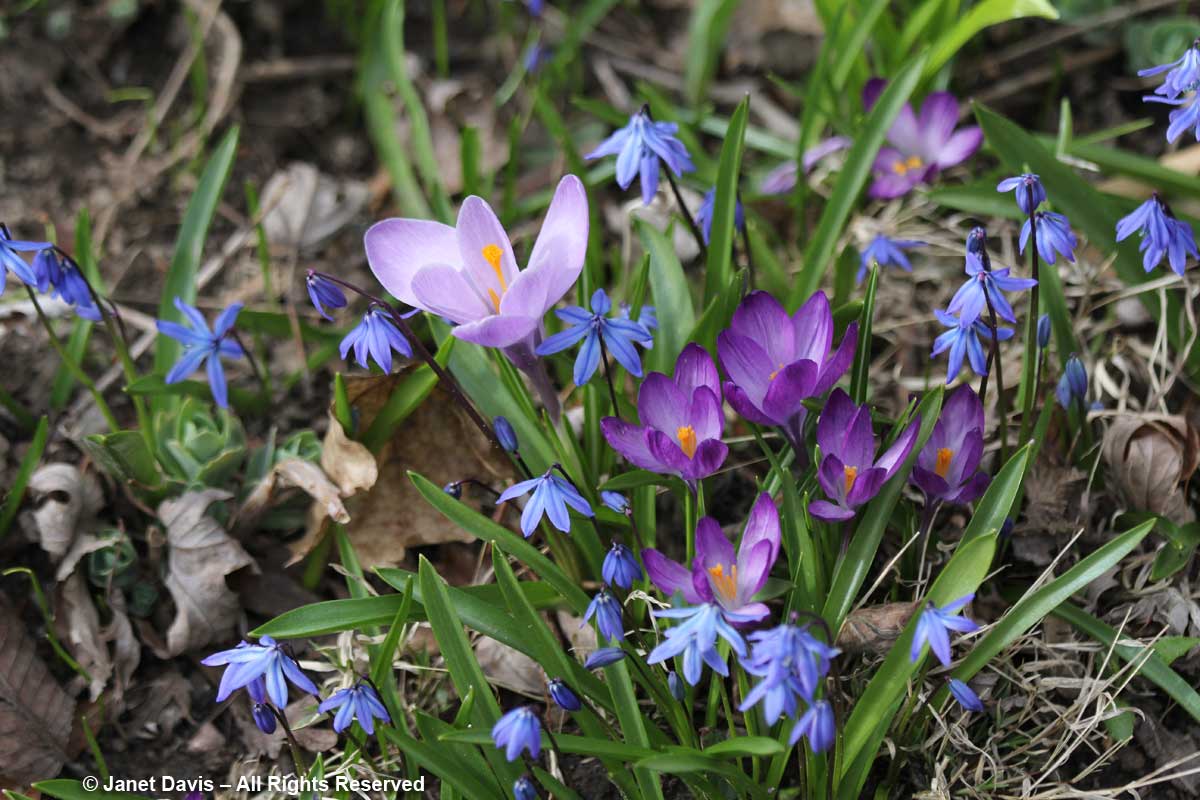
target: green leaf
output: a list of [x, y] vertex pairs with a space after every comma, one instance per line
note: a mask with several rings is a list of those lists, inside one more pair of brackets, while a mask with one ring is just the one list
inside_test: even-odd
[[139, 431], [126, 430], [107, 434], [95, 434], [85, 437], [84, 446], [107, 470], [112, 471], [113, 477], [123, 481], [135, 483], [152, 490], [162, 486], [163, 478], [156, 458], [147, 447], [145, 439]]
[[670, 487], [678, 480], [670, 476], [639, 469], [633, 469], [613, 477], [603, 484], [602, 489], [613, 491], [625, 491], [644, 486], [659, 486]]
[[1008, 461], [993, 478], [983, 496], [976, 504], [974, 513], [961, 539], [964, 543], [1002, 528], [1006, 519], [1011, 513], [1022, 486], [1033, 448], [1033, 443], [1027, 443], [1010, 457]]
[[872, 325], [876, 294], [880, 271], [878, 262], [874, 262], [871, 267], [867, 283], [862, 311], [859, 319], [857, 347], [852, 368], [850, 395], [855, 404], [861, 405], [866, 402], [868, 386], [868, 373], [871, 362], [872, 336]]
[[[497, 800], [508, 800], [507, 791], [496, 784], [494, 780], [482, 781], [476, 778], [474, 769], [465, 769], [461, 755], [452, 748], [444, 746], [443, 741], [427, 742], [418, 740], [391, 726], [381, 726], [379, 730], [382, 736], [391, 742], [426, 770], [458, 789], [466, 798], [493, 798]], [[486, 741], [477, 743], [492, 747], [489, 734], [484, 734]]]
[[649, 280], [660, 326], [656, 332], [654, 347], [646, 356], [647, 369], [670, 374], [677, 357], [687, 342], [696, 320], [689, 285], [681, 263], [668, 236], [641, 218], [635, 218], [635, 227], [643, 244], [650, 256]]
[[738, 5], [737, 0], [700, 0], [694, 6], [690, 20], [684, 75], [685, 95], [690, 105], [697, 106], [703, 101], [706, 88], [714, 73], [721, 53], [732, 13]]
[[27, 485], [43, 454], [48, 436], [48, 417], [42, 416], [39, 420], [31, 442], [22, 459], [16, 475], [12, 479], [2, 506], [0, 506], [0, 541], [5, 537], [20, 507]]
[[739, 196], [739, 181], [748, 113], [749, 95], [737, 107], [731, 117], [728, 129], [723, 140], [717, 174], [707, 255], [704, 302], [709, 304], [729, 285], [732, 275], [732, 251], [735, 232], [735, 211]]
[[[649, 748], [608, 739], [600, 739], [569, 734], [555, 733], [554, 744], [543, 732], [542, 747], [547, 750], [555, 746], [560, 752], [565, 753], [616, 759], [628, 762], [634, 762], [657, 755], [656, 751]], [[444, 734], [441, 741], [470, 743], [490, 747], [494, 747], [489, 732], [469, 730]]]
[[738, 736], [722, 741], [707, 748], [702, 752], [707, 756], [721, 758], [735, 758], [743, 756], [771, 756], [783, 751], [785, 747], [777, 740], [769, 737], [757, 736]]
[[1058, 19], [1058, 13], [1049, 0], [983, 0], [959, 18], [955, 25], [933, 43], [929, 60], [924, 71], [924, 77], [931, 77], [969, 41], [984, 28], [1013, 19], [1028, 17], [1040, 17], [1048, 19]]

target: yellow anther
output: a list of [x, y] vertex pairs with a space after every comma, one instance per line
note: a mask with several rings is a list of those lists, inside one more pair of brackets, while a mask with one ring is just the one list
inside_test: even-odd
[[693, 427], [689, 425], [677, 428], [676, 435], [682, 450], [688, 458], [694, 457], [697, 447], [697, 439], [695, 431]]
[[851, 491], [856, 480], [858, 471], [857, 467], [849, 466], [844, 466], [845, 492], [848, 495]]
[[935, 473], [940, 477], [945, 478], [951, 465], [954, 453], [952, 449], [948, 448], [939, 448], [936, 454]]
[[779, 363], [776, 369], [769, 374], [769, 380], [773, 380], [784, 368], [784, 364]]
[[708, 569], [711, 584], [724, 599], [731, 600], [736, 597], [737, 589], [737, 565], [731, 565], [729, 574], [725, 574], [723, 565], [719, 564]]

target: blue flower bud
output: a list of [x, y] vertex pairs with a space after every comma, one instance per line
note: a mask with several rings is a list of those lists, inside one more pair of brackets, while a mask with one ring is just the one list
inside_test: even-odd
[[978, 254], [986, 249], [986, 232], [984, 228], [980, 226], [975, 226], [968, 234], [966, 241], [966, 248], [968, 252]]
[[600, 497], [603, 504], [611, 510], [619, 514], [623, 514], [627, 513], [629, 506], [627, 498], [622, 494], [618, 492], [605, 490], [600, 492]]
[[578, 711], [582, 708], [582, 703], [576, 694], [560, 679], [555, 678], [548, 681], [546, 685], [549, 694], [556, 704], [565, 710], [573, 712]]
[[668, 673], [668, 687], [673, 697], [679, 702], [683, 702], [685, 698], [685, 690], [683, 682], [678, 674], [673, 670]]
[[1082, 363], [1076, 356], [1072, 355], [1067, 361], [1063, 374], [1056, 388], [1056, 397], [1060, 405], [1065, 409], [1069, 408], [1073, 402], [1085, 403], [1088, 384], [1088, 379], [1086, 371]]
[[268, 707], [263, 703], [254, 703], [252, 710], [252, 715], [255, 723], [259, 730], [266, 734], [271, 734], [275, 732], [276, 728], [276, 717]]
[[964, 682], [952, 677], [949, 681], [949, 689], [954, 698], [964, 709], [974, 712], [983, 712], [984, 708], [983, 703], [975, 692]]
[[493, 421], [493, 425], [497, 438], [504, 450], [510, 453], [517, 453], [519, 448], [518, 440], [516, 434], [509, 421], [503, 416], [496, 416]]
[[602, 577], [606, 582], [628, 590], [634, 583], [642, 577], [642, 569], [634, 555], [624, 544], [614, 541], [610, 550], [606, 555], [602, 565]]
[[1038, 321], [1037, 328], [1037, 341], [1039, 348], [1044, 349], [1048, 346], [1050, 340], [1051, 330], [1051, 324], [1048, 314], [1042, 314]]
[[444, 492], [455, 499], [461, 499], [462, 495], [462, 483], [458, 481], [447, 483], [443, 488]]
[[336, 309], [345, 307], [348, 303], [345, 295], [338, 285], [309, 269], [306, 279], [306, 286], [311, 301], [313, 305], [323, 318], [332, 321], [331, 317], [326, 310], [326, 306]]
[[590, 670], [608, 666], [617, 662], [625, 658], [625, 654], [623, 650], [617, 647], [599, 648], [589, 655], [585, 660], [584, 664], [585, 668]]
[[514, 800], [538, 800], [538, 795], [535, 786], [529, 777], [523, 775], [514, 782], [512, 791]]

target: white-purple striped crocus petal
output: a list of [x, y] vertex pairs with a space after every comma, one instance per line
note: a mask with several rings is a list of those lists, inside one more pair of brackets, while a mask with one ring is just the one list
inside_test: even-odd
[[984, 411], [979, 397], [969, 385], [964, 384], [950, 393], [926, 444], [919, 454], [911, 475], [911, 482], [925, 494], [927, 503], [942, 502], [963, 505], [973, 502], [981, 496], [990, 482], [989, 475], [977, 470], [983, 453]]
[[649, 373], [639, 390], [638, 403], [640, 425], [631, 424], [617, 417], [607, 417], [601, 420], [601, 429], [610, 445], [637, 467], [663, 474], [676, 475], [691, 483], [714, 473], [725, 460], [729, 450], [721, 440], [724, 426], [719, 375], [708, 352], [694, 343], [686, 346], [677, 360], [673, 379], [656, 372]]
[[824, 292], [816, 292], [794, 315], [788, 315], [781, 303], [768, 293], [759, 291], [747, 296], [734, 313], [730, 327], [718, 336], [717, 348], [721, 363], [729, 379], [724, 386], [729, 403], [741, 416], [757, 424], [781, 427], [793, 443], [801, 442], [806, 411], [802, 401], [825, 393], [850, 367], [857, 341], [857, 323], [850, 324], [837, 351], [831, 352], [834, 328], [830, 305]]
[[[919, 114], [915, 114], [910, 103], [904, 105], [887, 133], [888, 146], [879, 151], [874, 166], [875, 178], [868, 192], [872, 198], [889, 199], [904, 195], [920, 183], [929, 182], [939, 171], [963, 162], [978, 150], [982, 142], [982, 130], [976, 125], [956, 130], [959, 113], [959, 102], [949, 92], [933, 92], [926, 97]], [[870, 110], [887, 84], [884, 79], [873, 78], [865, 86], [863, 92], [864, 108]]]
[[489, 204], [483, 199], [472, 195], [463, 202], [455, 227], [428, 220], [394, 218], [375, 223], [363, 238], [369, 264], [380, 283], [400, 301], [456, 322], [455, 337], [484, 346], [501, 348], [514, 364], [529, 374], [553, 418], [558, 416], [558, 401], [545, 370], [533, 351], [543, 338], [543, 316], [574, 286], [582, 270], [588, 238], [588, 201], [582, 181], [569, 174], [560, 181], [524, 270], [518, 268], [509, 238]]
[[829, 500], [810, 501], [809, 510], [812, 515], [828, 522], [841, 522], [852, 518], [857, 508], [874, 497], [885, 482], [895, 474], [909, 454], [915, 442], [920, 422], [919, 417], [915, 418], [888, 449], [879, 458], [875, 459], [876, 441], [872, 428], [869, 406], [857, 406], [843, 390], [837, 389], [831, 395], [819, 419], [816, 433], [822, 459], [818, 472], [818, 481]]

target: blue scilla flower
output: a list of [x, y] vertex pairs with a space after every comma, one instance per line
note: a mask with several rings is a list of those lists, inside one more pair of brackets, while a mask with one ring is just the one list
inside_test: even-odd
[[919, 618], [910, 650], [910, 658], [914, 663], [918, 660], [926, 643], [944, 666], [949, 666], [951, 659], [949, 631], [970, 632], [977, 630], [979, 626], [970, 619], [958, 615], [959, 611], [975, 597], [973, 593], [959, 598], [939, 608], [930, 603], [926, 605]]
[[1063, 373], [1056, 388], [1056, 398], [1061, 407], [1068, 410], [1073, 403], [1085, 404], [1088, 382], [1086, 370], [1077, 356], [1071, 355], [1067, 360]]
[[564, 478], [554, 473], [554, 466], [543, 475], [517, 483], [505, 490], [498, 498], [497, 504], [509, 501], [532, 491], [532, 495], [524, 507], [521, 518], [522, 534], [530, 538], [544, 514], [559, 532], [570, 533], [570, 520], [568, 506], [586, 517], [594, 517], [591, 506], [572, 484]]
[[949, 690], [955, 699], [964, 709], [974, 712], [983, 712], [984, 708], [983, 703], [975, 692], [970, 687], [967, 683], [952, 677], [949, 681]]
[[817, 639], [804, 627], [784, 623], [772, 629], [755, 632], [749, 635], [752, 646], [750, 656], [740, 662], [746, 671], [762, 679], [746, 696], [741, 706], [742, 712], [762, 701], [765, 719], [772, 725], [783, 713], [795, 717], [797, 696], [811, 701], [821, 680], [829, 673], [831, 662], [841, 651]]
[[1181, 98], [1169, 99], [1153, 95], [1142, 98], [1146, 101], [1155, 102], [1175, 106], [1174, 110], [1169, 114], [1169, 123], [1166, 133], [1167, 142], [1173, 143], [1185, 133], [1191, 130], [1196, 138], [1200, 142], [1200, 103], [1195, 95], [1188, 98]]
[[685, 688], [681, 678], [673, 669], [668, 672], [668, 688], [673, 698], [682, 703], [685, 698]]
[[1044, 349], [1049, 345], [1052, 328], [1050, 318], [1048, 314], [1042, 314], [1038, 320], [1037, 329], [1037, 343], [1039, 348]]
[[622, 494], [618, 492], [608, 490], [600, 491], [600, 498], [602, 503], [608, 508], [618, 514], [626, 514], [629, 509], [629, 503], [627, 498]]
[[286, 651], [284, 645], [264, 634], [257, 645], [242, 641], [237, 647], [215, 653], [203, 659], [201, 663], [208, 666], [227, 665], [220, 683], [216, 700], [222, 702], [239, 688], [246, 687], [258, 678], [264, 682], [267, 696], [277, 708], [285, 708], [288, 700], [287, 681], [299, 689], [314, 696], [318, 695], [318, 688], [303, 672], [293, 657]]
[[[712, 187], [706, 192], [695, 216], [695, 221], [701, 230], [705, 244], [709, 244], [710, 240], [716, 188]], [[735, 229], [742, 232], [745, 227], [745, 220], [744, 209], [741, 201], [739, 197], [735, 201]]]
[[510, 453], [517, 453], [519, 450], [519, 444], [517, 436], [511, 424], [507, 418], [503, 416], [496, 416], [493, 421], [493, 428], [497, 438], [504, 450]]
[[538, 758], [541, 746], [541, 721], [531, 707], [524, 706], [508, 711], [492, 727], [491, 735], [496, 748], [505, 750], [506, 759], [510, 762], [515, 761], [523, 750], [527, 750], [532, 758]]
[[652, 121], [647, 108], [643, 108], [631, 116], [627, 125], [614, 132], [585, 158], [592, 159], [616, 154], [616, 179], [622, 189], [628, 189], [635, 175], [640, 175], [643, 202], [648, 205], [656, 194], [659, 180], [659, 160], [677, 176], [696, 169], [684, 145], [675, 135], [678, 129], [677, 123]]
[[57, 251], [53, 248], [47, 248], [37, 252], [34, 257], [31, 268], [34, 279], [33, 286], [38, 292], [45, 293], [61, 281], [62, 267]]
[[1139, 77], [1148, 77], [1167, 72], [1164, 82], [1154, 91], [1155, 95], [1169, 99], [1175, 99], [1187, 92], [1195, 90], [1200, 82], [1200, 39], [1194, 41], [1178, 60], [1138, 71]]
[[975, 226], [969, 231], [965, 241], [965, 246], [966, 252], [976, 254], [982, 258], [987, 249], [987, 239], [986, 230], [981, 226]]
[[[992, 333], [980, 318], [965, 324], [958, 318], [941, 310], [934, 310], [938, 320], [950, 329], [937, 336], [931, 355], [936, 356], [949, 349], [949, 359], [947, 371], [947, 384], [951, 383], [961, 370], [965, 357], [977, 375], [987, 375], [987, 358], [980, 341], [980, 337], [990, 341]], [[1014, 331], [1009, 328], [997, 328], [997, 339], [1003, 341], [1012, 338]]]
[[1151, 197], [1132, 212], [1118, 221], [1116, 228], [1116, 240], [1122, 241], [1135, 233], [1140, 233], [1141, 237], [1139, 248], [1143, 255], [1143, 266], [1146, 273], [1157, 267], [1165, 255], [1172, 270], [1182, 276], [1188, 257], [1200, 258], [1191, 226], [1173, 216], [1166, 204], [1158, 194], [1154, 193]]
[[[689, 607], [666, 609], [653, 612], [655, 618], [670, 618], [684, 621], [680, 624], [665, 631], [665, 640], [652, 650], [647, 659], [647, 664], [656, 664], [683, 653], [683, 676], [689, 685], [696, 685], [701, 677], [702, 664], [706, 664], [721, 676], [728, 676], [728, 667], [716, 647], [717, 636], [724, 638], [739, 658], [744, 658], [747, 653], [745, 642], [740, 634], [725, 620], [727, 616], [739, 616], [725, 612], [713, 602]], [[745, 621], [755, 621], [750, 617]]]
[[14, 240], [5, 224], [0, 223], [0, 295], [2, 295], [5, 287], [7, 273], [11, 271], [24, 283], [30, 286], [36, 286], [38, 282], [31, 267], [20, 254], [24, 252], [37, 252], [52, 248], [52, 244], [48, 242]]
[[319, 704], [318, 711], [325, 713], [338, 709], [333, 722], [334, 731], [340, 733], [346, 729], [357, 719], [363, 730], [369, 735], [374, 734], [374, 720], [378, 719], [385, 723], [391, 723], [390, 717], [374, 688], [361, 680], [352, 687], [341, 689]]
[[[51, 267], [47, 262], [44, 266], [38, 265], [38, 257], [35, 257], [35, 269], [43, 269], [50, 276], [53, 283], [52, 295], [71, 305], [78, 316], [94, 322], [100, 321], [102, 316], [86, 280], [76, 263], [71, 258], [64, 258], [61, 263]], [[46, 253], [50, 253], [50, 260], [56, 260], [52, 251], [40, 251], [39, 257]], [[41, 275], [37, 274], [40, 282]]]
[[625, 653], [620, 647], [606, 647], [604, 648], [598, 648], [586, 657], [584, 663], [585, 668], [591, 670], [608, 666], [617, 663], [625, 658]]
[[[638, 317], [636, 321], [648, 330], [652, 332], [658, 328], [658, 323], [655, 306], [643, 305], [639, 311]], [[631, 306], [623, 301], [620, 305], [620, 314], [621, 318], [627, 320], [631, 319]], [[651, 349], [652, 342], [646, 345], [647, 349]]]
[[965, 260], [965, 271], [969, 277], [952, 298], [947, 308], [948, 312], [958, 315], [964, 325], [979, 319], [988, 304], [989, 300], [998, 317], [1012, 323], [1016, 322], [1015, 312], [1003, 293], [1025, 290], [1037, 284], [1037, 280], [1011, 277], [1009, 268], [986, 269], [980, 256], [972, 252], [967, 252]]
[[836, 723], [832, 707], [826, 700], [818, 700], [811, 704], [794, 726], [789, 738], [789, 743], [792, 747], [803, 737], [807, 739], [810, 750], [814, 753], [820, 753], [826, 751], [833, 745], [836, 735]]
[[173, 384], [185, 379], [207, 362], [207, 372], [211, 393], [218, 406], [225, 409], [228, 405], [228, 390], [221, 357], [238, 358], [244, 356], [243, 348], [229, 336], [242, 307], [242, 303], [234, 303], [220, 313], [211, 331], [202, 314], [194, 307], [175, 297], [174, 305], [190, 324], [186, 325], [166, 320], [157, 320], [157, 328], [160, 333], [178, 341], [183, 345], [183, 351], [179, 361], [169, 370], [165, 378], [166, 384]]
[[622, 641], [624, 637], [622, 618], [622, 608], [620, 602], [606, 587], [602, 587], [600, 591], [594, 596], [587, 607], [581, 627], [594, 618], [597, 629], [606, 638], [611, 641]]
[[[1075, 262], [1074, 251], [1078, 240], [1071, 230], [1068, 218], [1064, 215], [1055, 212], [1037, 211], [1032, 218], [1036, 228], [1038, 253], [1047, 264], [1055, 264], [1056, 254], [1061, 254], [1068, 262]], [[1030, 221], [1028, 218], [1022, 227], [1019, 243], [1023, 254], [1030, 235]]]
[[257, 677], [245, 686], [252, 702], [252, 717], [259, 730], [268, 735], [274, 733], [277, 724], [276, 717], [266, 701], [266, 691], [265, 682], [262, 677]]
[[539, 356], [551, 355], [566, 349], [581, 341], [583, 342], [575, 362], [574, 379], [576, 385], [585, 385], [596, 372], [601, 360], [601, 343], [630, 374], [640, 377], [642, 373], [641, 363], [635, 344], [645, 345], [653, 340], [651, 332], [639, 323], [618, 317], [610, 318], [606, 316], [611, 309], [611, 302], [603, 289], [596, 289], [590, 301], [590, 312], [576, 305], [555, 311], [558, 317], [569, 323], [570, 327], [549, 337], [537, 347], [536, 351]]
[[614, 541], [602, 564], [602, 576], [605, 582], [628, 590], [636, 580], [641, 579], [643, 573], [640, 565], [629, 548], [619, 542]]
[[546, 685], [547, 691], [556, 704], [563, 709], [572, 712], [579, 711], [582, 707], [582, 703], [578, 697], [565, 682], [558, 678], [554, 678], [547, 681]]
[[368, 358], [373, 359], [385, 373], [391, 373], [393, 349], [406, 357], [412, 357], [411, 345], [389, 317], [386, 311], [377, 307], [373, 307], [365, 313], [361, 322], [344, 337], [339, 346], [341, 358], [345, 359], [350, 349], [354, 348], [355, 360], [363, 369], [368, 368]]
[[882, 235], [877, 235], [864, 250], [860, 257], [860, 266], [856, 276], [856, 281], [861, 283], [867, 273], [872, 262], [878, 263], [880, 267], [889, 266], [897, 267], [907, 272], [912, 272], [912, 267], [904, 250], [927, 246], [924, 241], [892, 239]]
[[1020, 175], [1004, 179], [997, 186], [997, 192], [1004, 192], [1015, 191], [1015, 198], [1018, 206], [1027, 216], [1032, 214], [1038, 205], [1046, 201], [1047, 195], [1038, 175], [1033, 173], [1025, 173]]
[[341, 288], [334, 282], [310, 269], [306, 277], [306, 285], [310, 300], [313, 305], [323, 318], [332, 321], [332, 317], [327, 313], [326, 307], [337, 309], [347, 306], [347, 299]]
[[512, 792], [514, 800], [538, 800], [538, 794], [535, 786], [531, 779], [527, 776], [523, 775], [516, 780], [513, 785]]

